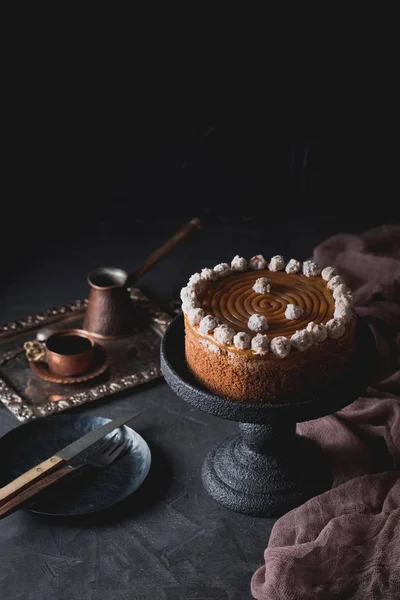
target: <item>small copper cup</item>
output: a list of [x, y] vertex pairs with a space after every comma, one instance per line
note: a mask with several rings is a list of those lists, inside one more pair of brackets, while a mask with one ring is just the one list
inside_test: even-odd
[[48, 337], [45, 344], [45, 355], [49, 370], [53, 374], [64, 376], [77, 376], [89, 370], [93, 359], [94, 344], [84, 331], [77, 329], [69, 329], [55, 332]]

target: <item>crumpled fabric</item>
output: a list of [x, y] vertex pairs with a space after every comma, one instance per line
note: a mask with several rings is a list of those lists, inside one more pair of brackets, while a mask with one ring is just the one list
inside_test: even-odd
[[320, 444], [330, 459], [334, 481], [332, 489], [314, 498], [283, 516], [275, 524], [264, 556], [265, 564], [254, 573], [251, 583], [252, 596], [259, 600], [328, 600], [332, 599], [355, 600], [400, 600], [400, 225], [383, 226], [358, 236], [339, 234], [328, 239], [314, 250], [313, 259], [323, 267], [333, 265], [353, 291], [358, 315], [366, 321], [374, 336], [378, 353], [377, 373], [373, 385], [351, 405], [332, 415], [297, 425], [297, 432]]

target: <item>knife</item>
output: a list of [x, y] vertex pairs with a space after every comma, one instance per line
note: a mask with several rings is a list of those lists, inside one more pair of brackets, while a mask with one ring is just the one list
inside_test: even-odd
[[119, 439], [119, 434], [115, 433], [108, 441], [102, 444], [99, 450], [90, 455], [90, 451], [80, 454], [73, 459], [73, 464], [70, 462], [51, 472], [40, 479], [32, 483], [27, 487], [0, 505], [0, 520], [16, 511], [31, 498], [35, 496], [62, 478], [66, 477], [70, 474], [75, 472], [86, 465], [91, 465], [98, 468], [106, 468], [115, 462], [131, 443], [128, 440], [116, 442], [115, 438]]
[[97, 443], [101, 441], [104, 436], [140, 415], [142, 413], [136, 413], [122, 416], [90, 432], [59, 451], [55, 455], [32, 468], [18, 477], [8, 484], [0, 489], [0, 507], [7, 502], [17, 494], [44, 477], [57, 470], [67, 463], [67, 465], [82, 453], [84, 455], [80, 457], [85, 463], [85, 456], [83, 453], [90, 448], [90, 457], [96, 449]]

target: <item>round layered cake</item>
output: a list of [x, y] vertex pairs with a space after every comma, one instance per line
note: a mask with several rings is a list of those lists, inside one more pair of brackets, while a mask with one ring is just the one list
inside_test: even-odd
[[223, 263], [194, 274], [181, 292], [182, 306], [185, 319], [185, 350], [187, 365], [195, 377], [208, 389], [221, 396], [238, 401], [283, 403], [296, 400], [315, 392], [344, 373], [350, 366], [355, 350], [355, 314], [352, 295], [342, 278], [330, 266], [322, 270], [312, 261], [300, 262], [292, 258], [287, 263], [280, 254], [267, 260], [260, 254], [247, 261], [244, 257], [235, 256], [230, 265]]

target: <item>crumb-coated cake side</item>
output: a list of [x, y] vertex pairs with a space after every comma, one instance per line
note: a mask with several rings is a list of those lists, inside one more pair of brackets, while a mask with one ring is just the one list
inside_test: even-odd
[[181, 294], [185, 323], [185, 353], [189, 369], [204, 386], [217, 394], [234, 400], [252, 402], [285, 402], [307, 394], [340, 376], [350, 364], [355, 351], [355, 314], [351, 292], [332, 267], [321, 270], [317, 264], [311, 261], [300, 262], [292, 258], [287, 264], [280, 254], [267, 260], [260, 254], [248, 261], [237, 255], [230, 264], [222, 263], [212, 269], [206, 268], [192, 276]]

